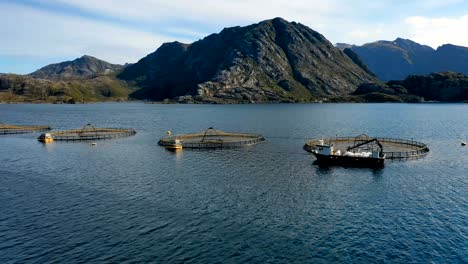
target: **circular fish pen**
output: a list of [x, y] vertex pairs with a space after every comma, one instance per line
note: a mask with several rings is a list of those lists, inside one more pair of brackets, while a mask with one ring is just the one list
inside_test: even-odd
[[94, 126], [90, 124], [88, 124], [79, 129], [57, 131], [43, 134], [39, 138], [39, 140], [49, 138], [53, 141], [79, 141], [100, 140], [118, 138], [131, 136], [136, 134], [135, 130], [131, 128], [99, 128]]
[[316, 150], [316, 146], [323, 140], [326, 144], [333, 145], [335, 149], [344, 151], [351, 147], [361, 145], [362, 148], [372, 148], [371, 144], [375, 144], [376, 140], [382, 145], [382, 153], [385, 154], [385, 159], [415, 159], [420, 158], [428, 154], [430, 151], [426, 144], [412, 140], [401, 139], [381, 137], [372, 138], [364, 134], [356, 137], [336, 137], [316, 139], [312, 139], [306, 142], [303, 148], [308, 152], [312, 152]]
[[191, 148], [195, 149], [210, 148], [237, 148], [256, 144], [265, 140], [263, 136], [255, 134], [226, 132], [209, 127], [206, 131], [198, 133], [175, 135], [171, 135], [170, 131], [168, 131], [169, 136], [160, 139], [158, 144], [164, 147], [177, 149], [180, 148]]
[[35, 126], [11, 125], [0, 123], [0, 134], [21, 134], [26, 133], [39, 132], [51, 130], [52, 129], [48, 126]]

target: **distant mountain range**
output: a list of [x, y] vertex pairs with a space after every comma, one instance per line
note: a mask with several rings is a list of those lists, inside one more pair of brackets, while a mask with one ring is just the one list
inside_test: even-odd
[[436, 49], [423, 45], [407, 39], [398, 38], [393, 41], [378, 41], [358, 46], [341, 43], [335, 45], [341, 49], [349, 48], [359, 55], [365, 65], [383, 81], [396, 80], [401, 80], [413, 74], [427, 74], [435, 72], [445, 72], [450, 71], [468, 74], [468, 48], [449, 44], [443, 45]]
[[[436, 50], [409, 40], [381, 41], [358, 46], [341, 43], [334, 46], [321, 34], [299, 23], [289, 22], [280, 17], [244, 27], [232, 27], [190, 44], [176, 42], [166, 43], [133, 65], [115, 65], [87, 55], [74, 60], [48, 65], [28, 75], [0, 74], [0, 102], [45, 102], [64, 103], [129, 100], [133, 98], [147, 100], [186, 103], [241, 103], [330, 101], [375, 102], [467, 101], [468, 48], [451, 45], [444, 45]], [[426, 74], [441, 71], [451, 71], [460, 73], [440, 73]], [[380, 81], [401, 80], [384, 83]]]
[[0, 74], [0, 102], [43, 102], [66, 103], [103, 101], [115, 101], [128, 100], [128, 95], [132, 91], [125, 81], [118, 80], [115, 75], [123, 69], [122, 65], [111, 64], [93, 57], [85, 55], [72, 61], [63, 62], [46, 66], [28, 75], [4, 74]]

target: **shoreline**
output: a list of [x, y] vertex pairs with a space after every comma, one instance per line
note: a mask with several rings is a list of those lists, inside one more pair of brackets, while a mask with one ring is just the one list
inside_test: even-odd
[[275, 105], [306, 104], [467, 104], [468, 101], [456, 101], [452, 102], [436, 101], [412, 102], [394, 102], [390, 101], [386, 102], [355, 102], [351, 101], [335, 102], [273, 102], [244, 102], [214, 103], [192, 102], [188, 103], [184, 102], [182, 103], [178, 102], [156, 101], [132, 100], [126, 101], [99, 101], [87, 102], [67, 103], [45, 102], [0, 102], [0, 105], [64, 105], [76, 105], [99, 104], [105, 104], [107, 103], [118, 104], [137, 103], [163, 105], [270, 105], [277, 104]]

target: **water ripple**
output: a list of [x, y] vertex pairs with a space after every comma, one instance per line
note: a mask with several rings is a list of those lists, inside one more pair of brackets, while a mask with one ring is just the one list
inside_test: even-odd
[[[51, 105], [0, 105], [3, 121], [12, 123], [50, 122], [53, 127], [72, 128], [86, 120], [98, 124], [135, 127], [139, 133], [134, 137], [101, 142], [94, 148], [85, 143], [56, 143], [45, 146], [34, 140], [35, 135], [0, 137], [0, 263], [164, 262], [221, 263], [315, 263], [330, 262], [467, 263], [468, 189], [466, 148], [459, 147], [458, 139], [468, 126], [468, 112], [465, 105], [294, 105], [217, 106], [119, 104], [97, 104], [72, 107]], [[301, 150], [304, 138], [337, 134], [337, 126], [342, 134], [358, 134], [365, 127], [367, 133], [382, 136], [420, 137], [433, 150], [426, 159], [404, 162], [389, 162], [383, 170], [336, 168], [323, 169], [312, 165], [313, 158]], [[242, 131], [272, 135], [267, 142], [249, 148], [206, 151], [187, 150], [177, 153], [168, 152], [157, 146], [157, 138], [169, 129], [178, 132], [196, 131], [213, 125], [227, 131]]]

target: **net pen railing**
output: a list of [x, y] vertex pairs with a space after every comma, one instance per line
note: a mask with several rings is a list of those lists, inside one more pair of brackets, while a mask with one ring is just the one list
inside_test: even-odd
[[122, 128], [97, 128], [95, 129], [89, 129], [85, 130], [81, 129], [66, 130], [53, 132], [50, 133], [53, 139], [59, 141], [76, 141], [97, 140], [108, 139], [131, 136], [137, 133], [134, 129]]
[[51, 130], [51, 127], [47, 126], [28, 126], [16, 125], [0, 124], [0, 134], [18, 134], [35, 132], [39, 132]]
[[257, 134], [239, 133], [234, 133], [218, 131], [215, 133], [207, 134], [203, 132], [201, 133], [186, 134], [182, 134], [164, 137], [159, 140], [158, 144], [162, 146], [168, 146], [173, 144], [177, 140], [181, 144], [183, 148], [232, 148], [239, 147], [256, 144], [260, 142], [265, 140], [263, 136]]

